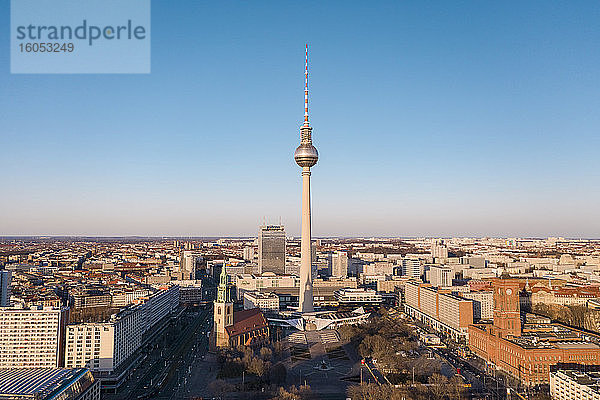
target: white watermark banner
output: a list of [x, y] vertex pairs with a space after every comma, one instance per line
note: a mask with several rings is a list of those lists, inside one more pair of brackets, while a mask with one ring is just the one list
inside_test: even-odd
[[150, 27], [150, 0], [11, 0], [11, 73], [150, 73], [151, 58]]

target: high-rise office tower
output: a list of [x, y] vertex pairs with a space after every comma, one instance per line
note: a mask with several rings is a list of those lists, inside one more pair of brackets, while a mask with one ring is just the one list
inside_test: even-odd
[[302, 169], [302, 188], [301, 245], [300, 285], [299, 302], [299, 308], [301, 312], [314, 312], [313, 303], [312, 270], [311, 233], [310, 177], [311, 175], [310, 168], [316, 164], [318, 159], [318, 153], [312, 142], [311, 133], [312, 129], [309, 124], [308, 103], [308, 45], [306, 45], [305, 74], [305, 105], [304, 122], [300, 129], [301, 135], [301, 143], [295, 151], [294, 156], [296, 162]]
[[180, 267], [181, 279], [188, 280], [195, 279], [196, 265], [197, 255], [193, 251], [189, 250], [182, 250], [180, 257]]
[[5, 270], [0, 270], [0, 307], [5, 307], [10, 306], [11, 286], [11, 271]]
[[260, 227], [258, 239], [259, 273], [272, 272], [278, 274], [285, 274], [286, 238], [284, 227], [280, 225], [266, 225]]
[[348, 256], [346, 252], [337, 251], [332, 257], [332, 277], [336, 277], [345, 278], [347, 277], [348, 269]]
[[421, 278], [421, 267], [419, 259], [404, 258], [402, 261], [402, 275], [414, 278]]
[[254, 247], [244, 247], [243, 252], [243, 256], [244, 260], [249, 261], [253, 261], [255, 252]]
[[443, 240], [441, 239], [433, 239], [432, 242], [432, 248], [431, 252], [434, 259], [440, 259], [444, 260], [448, 258], [448, 249]]

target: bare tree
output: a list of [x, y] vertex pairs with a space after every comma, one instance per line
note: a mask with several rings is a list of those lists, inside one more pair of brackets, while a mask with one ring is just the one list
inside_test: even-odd
[[429, 388], [431, 392], [435, 399], [442, 399], [447, 390], [446, 389], [448, 383], [448, 379], [444, 376], [435, 372], [433, 375], [429, 377], [428, 382], [430, 384]]

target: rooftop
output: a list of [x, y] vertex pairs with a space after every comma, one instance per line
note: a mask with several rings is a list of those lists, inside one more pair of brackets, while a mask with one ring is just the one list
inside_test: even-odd
[[68, 369], [29, 368], [25, 369], [0, 369], [0, 399], [5, 398], [10, 398], [21, 397], [25, 399], [45, 400], [49, 400], [54, 398], [69, 388], [73, 383], [78, 382], [76, 393], [71, 397], [65, 397], [65, 399], [75, 398], [93, 384], [93, 379], [89, 370], [81, 368], [75, 369]]

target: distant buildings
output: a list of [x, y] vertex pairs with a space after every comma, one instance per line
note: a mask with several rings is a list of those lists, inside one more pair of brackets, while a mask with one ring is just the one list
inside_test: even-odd
[[338, 251], [332, 255], [332, 266], [331, 277], [346, 278], [348, 274], [348, 255], [346, 252]]
[[419, 259], [408, 258], [404, 258], [402, 261], [402, 275], [408, 277], [420, 279], [421, 277], [421, 265]]
[[195, 274], [196, 272], [196, 264], [198, 259], [201, 258], [196, 252], [189, 250], [182, 250], [180, 258], [180, 280], [192, 280], [196, 278]]
[[448, 249], [443, 240], [439, 239], [433, 239], [432, 242], [432, 248], [431, 252], [432, 256], [436, 263], [439, 260], [443, 262], [448, 258]]
[[64, 350], [64, 333], [68, 318], [68, 308], [34, 308], [28, 309], [13, 307], [2, 307], [0, 311], [0, 369], [5, 368], [55, 368], [64, 366], [63, 358]]
[[258, 267], [259, 273], [270, 272], [278, 274], [285, 274], [286, 240], [284, 227], [280, 225], [266, 225], [260, 227], [258, 239]]
[[550, 287], [536, 287], [532, 288], [531, 299], [532, 306], [539, 304], [571, 306], [579, 305], [582, 306], [587, 306], [589, 301], [600, 298], [600, 288], [597, 286], [588, 286], [586, 287], [558, 287], [554, 288]]
[[437, 287], [443, 287], [452, 286], [453, 274], [454, 276], [452, 269], [448, 267], [442, 266], [432, 266], [429, 271], [429, 279], [432, 286]]
[[247, 261], [254, 261], [255, 251], [254, 247], [244, 247], [243, 252], [243, 259]]
[[89, 370], [83, 369], [33, 368], [35, 369], [0, 369], [0, 399], [17, 400], [100, 400], [100, 389], [99, 382], [95, 380]]

